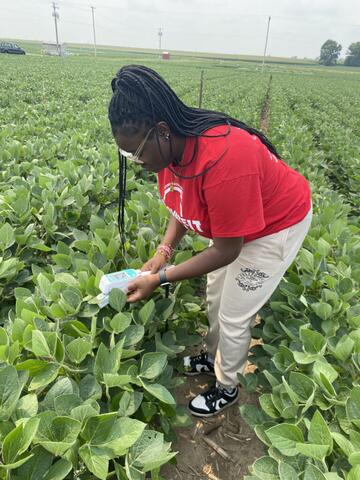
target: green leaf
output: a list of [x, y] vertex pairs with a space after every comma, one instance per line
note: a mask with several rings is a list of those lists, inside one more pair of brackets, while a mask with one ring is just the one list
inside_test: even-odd
[[43, 410], [55, 410], [55, 400], [60, 397], [71, 394], [78, 395], [79, 389], [75, 381], [67, 377], [59, 377], [55, 383], [51, 387], [48, 391], [42, 403]]
[[99, 405], [95, 402], [94, 402], [90, 404], [83, 404], [76, 407], [71, 410], [71, 417], [77, 420], [81, 423], [83, 424], [87, 418], [98, 415], [100, 413], [100, 409]]
[[56, 333], [51, 333], [52, 339], [52, 343], [51, 347], [48, 343], [47, 338], [45, 338], [45, 334], [46, 333], [38, 330], [32, 330], [32, 350], [36, 356], [43, 357], [52, 357], [55, 352], [54, 343], [54, 339], [56, 343], [56, 337], [57, 337]]
[[143, 399], [143, 393], [136, 391], [131, 392], [125, 391], [122, 395], [119, 402], [118, 415], [121, 416], [131, 416], [137, 411], [141, 404]]
[[264, 456], [257, 459], [252, 466], [253, 473], [260, 478], [264, 480], [278, 480], [278, 463], [272, 458], [268, 456]]
[[321, 375], [325, 376], [327, 380], [331, 383], [332, 383], [336, 380], [338, 376], [338, 372], [336, 371], [334, 367], [325, 361], [316, 361], [314, 364], [313, 369], [313, 373], [315, 381], [316, 380], [320, 379]]
[[346, 480], [358, 480], [360, 477], [360, 465], [356, 465], [351, 469], [346, 477]]
[[146, 390], [153, 396], [158, 399], [162, 402], [168, 404], [175, 404], [176, 402], [172, 395], [170, 393], [163, 385], [157, 384], [153, 384], [141, 379], [141, 383]]
[[94, 369], [94, 374], [98, 380], [102, 380], [105, 373], [110, 373], [115, 374], [118, 370], [120, 365], [122, 346], [121, 344], [110, 350], [102, 343], [101, 343], [98, 349], [95, 360]]
[[19, 398], [24, 385], [28, 377], [28, 373], [23, 372], [19, 372], [12, 366], [7, 366], [0, 369], [0, 420], [8, 420], [11, 416], [16, 407]]
[[88, 341], [84, 338], [78, 338], [67, 344], [66, 348], [66, 352], [68, 356], [71, 361], [77, 364], [81, 363], [85, 358], [86, 356], [92, 352], [92, 343]]
[[156, 310], [155, 307], [155, 303], [153, 299], [152, 299], [146, 303], [139, 311], [138, 313], [142, 324], [144, 325], [151, 322], [153, 319], [155, 315]]
[[333, 442], [329, 428], [327, 424], [318, 409], [313, 416], [310, 425], [308, 439], [312, 444], [316, 444], [323, 445], [327, 446], [329, 450], [328, 454], [330, 454], [332, 450], [333, 446]]
[[144, 326], [142, 325], [131, 325], [125, 329], [123, 333], [124, 337], [124, 347], [132, 346], [135, 345], [141, 341], [144, 336], [145, 332]]
[[334, 354], [337, 359], [343, 362], [346, 362], [350, 356], [352, 354], [355, 343], [351, 338], [350, 336], [346, 335], [339, 340], [335, 348]]
[[79, 450], [79, 456], [81, 457], [89, 471], [92, 473], [98, 478], [102, 480], [106, 480], [108, 472], [109, 464], [109, 458], [110, 460], [109, 452], [105, 449], [85, 444]]
[[299, 453], [311, 458], [321, 461], [325, 458], [328, 452], [329, 448], [329, 447], [325, 445], [321, 445], [306, 443], [298, 443], [297, 442], [296, 447]]
[[6, 464], [11, 464], [15, 462], [21, 454], [27, 450], [31, 443], [35, 435], [40, 421], [38, 418], [34, 417], [35, 418], [30, 419], [25, 423], [20, 424], [6, 436], [3, 442], [3, 459]]
[[308, 272], [313, 273], [314, 269], [314, 258], [313, 254], [304, 248], [302, 248], [298, 256], [298, 262], [302, 269]]
[[331, 432], [331, 434], [333, 438], [337, 444], [341, 449], [348, 458], [351, 454], [355, 452], [355, 449], [351, 442], [343, 435], [337, 432]]
[[110, 322], [110, 325], [114, 332], [118, 334], [122, 332], [130, 325], [132, 320], [130, 315], [125, 313], [117, 313], [112, 319]]
[[279, 418], [280, 416], [279, 412], [278, 411], [274, 405], [272, 399], [272, 395], [270, 394], [262, 394], [259, 398], [259, 402], [262, 408], [267, 415], [272, 418]]
[[44, 480], [62, 480], [69, 474], [72, 469], [72, 464], [67, 460], [63, 458], [62, 458], [52, 465], [44, 477]]
[[51, 283], [46, 276], [42, 273], [40, 273], [37, 277], [37, 281], [41, 295], [48, 301], [52, 300], [52, 294]]
[[274, 447], [278, 449], [281, 453], [287, 456], [293, 456], [297, 455], [296, 443], [304, 443], [304, 440], [302, 432], [298, 426], [285, 423], [282, 424], [276, 425], [266, 430], [266, 434], [269, 439]]
[[326, 346], [326, 339], [319, 333], [315, 331], [305, 328], [300, 328], [300, 338], [303, 343], [304, 349], [307, 353], [312, 354], [323, 353]]
[[144, 378], [153, 379], [159, 376], [166, 366], [167, 362], [167, 354], [160, 352], [152, 352], [150, 353], [145, 353], [142, 358], [141, 364], [140, 371], [139, 375]]
[[109, 374], [103, 374], [103, 381], [106, 386], [110, 388], [117, 387], [121, 387], [130, 383], [133, 379], [134, 378], [130, 375]]
[[36, 394], [29, 394], [20, 398], [16, 406], [16, 408], [13, 414], [13, 419], [18, 420], [24, 418], [30, 418], [36, 415], [38, 411], [38, 400]]
[[298, 372], [291, 372], [289, 376], [289, 383], [292, 388], [296, 393], [301, 401], [306, 403], [308, 400], [314, 393], [316, 386], [314, 381], [308, 376]]
[[140, 436], [146, 425], [146, 424], [134, 419], [131, 419], [127, 417], [118, 418], [116, 413], [109, 413], [89, 418], [86, 423], [83, 431], [82, 436], [90, 445], [110, 449], [115, 456], [123, 455], [126, 451]]
[[47, 450], [56, 456], [62, 456], [76, 441], [81, 429], [81, 423], [74, 419], [69, 417], [56, 417], [56, 414], [52, 412], [45, 412], [38, 416], [40, 419], [40, 423], [33, 443], [39, 444]]
[[124, 307], [125, 306], [127, 301], [127, 297], [125, 293], [120, 289], [115, 289], [110, 290], [109, 297], [109, 303], [111, 307], [115, 310], [119, 312], [121, 312]]
[[89, 374], [81, 379], [79, 386], [80, 391], [80, 395], [83, 400], [93, 399], [96, 400], [102, 398], [102, 389], [100, 385], [97, 381], [95, 377]]
[[0, 465], [0, 469], [11, 470], [17, 469], [18, 468], [23, 465], [30, 460], [33, 456], [33, 454], [28, 454], [27, 452], [19, 456], [16, 462], [9, 464]]
[[28, 388], [29, 391], [37, 390], [38, 388], [43, 387], [49, 384], [57, 377], [60, 367], [56, 364], [50, 363], [43, 367], [41, 371], [35, 374]]
[[73, 409], [81, 405], [82, 401], [78, 395], [72, 394], [66, 394], [56, 397], [54, 400], [54, 405], [55, 411], [58, 416], [70, 416]]
[[158, 432], [150, 430], [145, 430], [135, 444], [131, 447], [127, 457], [128, 465], [141, 470], [143, 472], [147, 472], [155, 469], [166, 463], [177, 454], [169, 451], [170, 445], [169, 443], [164, 443], [164, 435]]
[[23, 465], [16, 470], [16, 478], [19, 480], [23, 479], [30, 480], [38, 480], [43, 479], [45, 474], [50, 467], [53, 459], [53, 455], [49, 452], [40, 446], [36, 446], [30, 451], [34, 456], [30, 459]]
[[253, 428], [257, 425], [260, 425], [264, 423], [268, 418], [258, 407], [259, 406], [249, 404], [245, 404], [240, 406], [240, 414], [247, 424]]
[[306, 465], [304, 476], [304, 480], [326, 480], [326, 478], [319, 468], [312, 464], [308, 463]]
[[348, 399], [346, 403], [346, 412], [349, 420], [353, 423], [359, 428], [360, 428], [360, 386], [355, 386], [351, 391], [350, 397]]
[[314, 303], [310, 305], [315, 314], [323, 320], [327, 320], [331, 317], [332, 313], [332, 308], [330, 304], [323, 302], [317, 302], [319, 303]]
[[66, 270], [71, 268], [72, 264], [71, 258], [69, 255], [63, 254], [56, 254], [52, 256], [52, 258], [55, 263]]
[[278, 471], [280, 479], [281, 480], [298, 480], [298, 474], [294, 468], [294, 467], [289, 464], [282, 461], [280, 461], [278, 465]]
[[0, 228], [0, 250], [5, 250], [14, 244], [15, 240], [15, 235], [13, 227], [9, 224], [8, 223], [4, 223]]

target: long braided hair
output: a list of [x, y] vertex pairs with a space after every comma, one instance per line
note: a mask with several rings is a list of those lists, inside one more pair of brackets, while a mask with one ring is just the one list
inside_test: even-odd
[[[109, 104], [108, 115], [113, 134], [125, 124], [130, 123], [137, 127], [143, 126], [151, 127], [162, 121], [166, 122], [172, 133], [180, 137], [196, 137], [194, 152], [189, 164], [196, 158], [197, 148], [197, 137], [224, 137], [230, 133], [230, 126], [236, 126], [259, 138], [272, 154], [280, 158], [276, 149], [263, 133], [224, 113], [200, 108], [191, 107], [184, 104], [171, 88], [157, 72], [143, 65], [126, 65], [121, 68], [111, 82], [113, 94]], [[124, 254], [125, 234], [124, 220], [126, 187], [126, 158], [121, 155], [119, 150], [119, 200], [118, 223], [122, 247]], [[228, 124], [228, 131], [220, 135], [206, 135], [204, 132], [213, 127]], [[183, 176], [168, 167], [175, 175], [181, 178], [190, 179], [204, 174], [217, 163], [220, 158], [209, 167], [195, 176]], [[155, 128], [157, 142], [160, 148], [158, 133]], [[174, 161], [173, 166], [178, 164]]]

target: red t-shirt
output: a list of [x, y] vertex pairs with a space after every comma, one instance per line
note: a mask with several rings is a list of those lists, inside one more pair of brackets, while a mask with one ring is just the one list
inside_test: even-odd
[[[198, 137], [198, 151], [196, 157], [189, 165], [172, 167], [174, 171], [185, 176], [193, 176], [214, 164], [215, 160], [221, 159], [206, 173], [194, 179], [183, 179], [173, 175], [169, 169], [165, 168], [158, 173], [158, 184], [160, 195], [166, 207], [184, 226], [207, 238], [226, 237], [244, 237], [245, 242], [278, 232], [299, 222], [306, 216], [311, 206], [311, 192], [305, 178], [271, 153], [258, 137], [236, 127], [230, 127], [230, 134], [224, 137]], [[195, 137], [187, 137], [180, 165], [188, 164], [195, 148]], [[221, 125], [204, 132], [208, 135], [218, 135], [228, 132], [228, 125]]]

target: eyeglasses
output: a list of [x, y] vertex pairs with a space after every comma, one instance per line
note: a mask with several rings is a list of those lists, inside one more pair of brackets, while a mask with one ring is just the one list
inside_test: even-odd
[[153, 126], [152, 128], [150, 128], [145, 137], [141, 143], [136, 150], [134, 154], [131, 153], [124, 150], [120, 148], [119, 149], [120, 154], [125, 157], [129, 160], [134, 162], [138, 164], [144, 164], [144, 162], [139, 158], [141, 155], [146, 142], [148, 139], [150, 134], [154, 128]]

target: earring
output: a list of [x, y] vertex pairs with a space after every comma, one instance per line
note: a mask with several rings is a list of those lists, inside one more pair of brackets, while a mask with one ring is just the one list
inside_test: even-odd
[[165, 139], [168, 140], [169, 140], [170, 135], [168, 132], [165, 136]]

